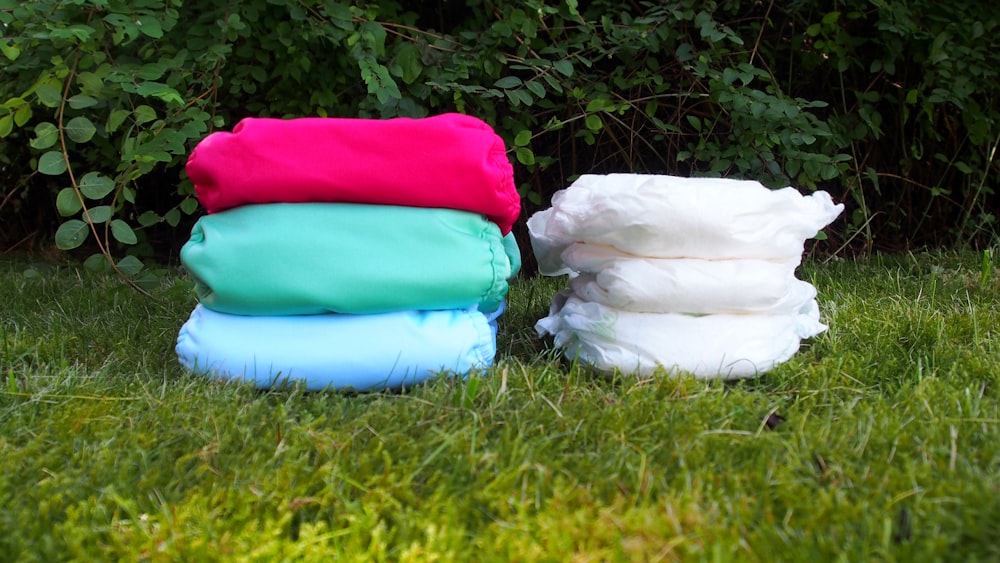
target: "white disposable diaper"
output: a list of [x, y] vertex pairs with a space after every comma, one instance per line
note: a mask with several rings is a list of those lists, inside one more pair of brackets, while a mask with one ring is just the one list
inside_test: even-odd
[[823, 332], [814, 286], [795, 277], [805, 242], [830, 223], [844, 210], [823, 191], [804, 196], [791, 187], [773, 191], [754, 181], [631, 174], [583, 175], [568, 188], [555, 193], [550, 208], [532, 215], [527, 224], [540, 274], [553, 276], [568, 274], [570, 288], [554, 296], [549, 315], [535, 323], [540, 336], [551, 335], [565, 356], [600, 369], [647, 375], [660, 368], [691, 373], [697, 377], [730, 379], [756, 376], [787, 360], [798, 351], [801, 340]]
[[561, 254], [571, 244], [578, 242], [608, 245], [632, 255], [657, 258], [800, 260], [805, 240], [833, 221], [843, 210], [843, 204], [834, 204], [828, 193], [819, 191], [805, 197], [793, 188], [771, 190], [754, 181], [714, 178], [687, 178], [663, 175], [610, 174], [606, 175], [583, 175], [569, 187], [554, 194], [550, 208], [534, 214], [527, 222], [540, 273], [548, 275], [571, 274], [571, 269], [561, 260]]
[[535, 328], [540, 336], [553, 334], [555, 346], [563, 349], [565, 356], [602, 370], [650, 375], [657, 367], [688, 372], [699, 378], [737, 379], [756, 376], [789, 359], [798, 351], [801, 339], [815, 336], [827, 328], [819, 321], [818, 305], [812, 299], [795, 313], [782, 315], [720, 314], [697, 316], [674, 313], [648, 313], [625, 311], [594, 302], [586, 302], [566, 290], [554, 296], [549, 316], [537, 321]]
[[773, 261], [752, 259], [738, 260], [709, 260], [692, 258], [666, 259], [628, 255], [609, 246], [573, 242], [561, 255], [562, 263], [575, 272], [580, 272], [569, 281], [573, 291], [582, 299], [629, 311], [663, 313], [671, 312], [697, 314], [734, 313], [787, 314], [800, 310], [804, 304], [815, 299], [817, 292], [812, 285], [795, 277], [798, 260]]

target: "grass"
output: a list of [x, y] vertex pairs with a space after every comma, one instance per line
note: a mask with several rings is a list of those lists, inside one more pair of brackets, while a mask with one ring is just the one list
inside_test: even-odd
[[518, 280], [502, 330], [498, 365], [465, 383], [441, 378], [402, 393], [309, 394], [295, 388], [266, 392], [212, 382], [182, 372], [173, 354], [173, 339], [194, 303], [190, 280], [173, 273], [148, 300], [110, 279], [65, 266], [32, 265], [19, 260], [0, 261], [0, 370], [0, 560], [89, 560], [576, 560], [847, 561], [1000, 560], [1000, 279], [988, 254], [927, 254], [805, 264], [799, 274], [817, 285], [829, 331], [807, 343], [795, 357], [758, 380], [729, 384], [681, 378], [602, 375], [562, 362], [530, 329], [564, 280]]

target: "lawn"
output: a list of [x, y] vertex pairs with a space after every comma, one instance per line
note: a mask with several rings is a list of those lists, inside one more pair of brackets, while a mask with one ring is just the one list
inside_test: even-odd
[[730, 384], [675, 376], [601, 375], [562, 361], [531, 329], [565, 280], [517, 279], [501, 326], [498, 365], [463, 382], [442, 377], [404, 392], [359, 394], [307, 393], [297, 388], [263, 392], [183, 373], [173, 353], [174, 338], [195, 302], [190, 281], [177, 271], [167, 275], [150, 300], [113, 279], [64, 265], [33, 264], [24, 259], [0, 260], [0, 474], [0, 560], [254, 561], [295, 560], [740, 561], [999, 560], [1000, 552], [1000, 272], [987, 253], [935, 253], [805, 262], [799, 276], [816, 284], [827, 332], [807, 342], [793, 359], [756, 380]]

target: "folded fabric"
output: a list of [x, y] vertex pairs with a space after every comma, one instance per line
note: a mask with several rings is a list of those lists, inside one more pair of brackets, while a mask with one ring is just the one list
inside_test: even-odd
[[725, 313], [788, 314], [796, 312], [817, 296], [814, 285], [794, 278], [798, 260], [774, 261], [747, 259], [741, 260], [667, 259], [645, 258], [625, 254], [609, 246], [580, 243], [573, 243], [561, 254], [562, 263], [579, 274], [571, 279], [570, 284], [576, 295], [583, 299], [624, 310], [639, 312], [704, 314]]
[[513, 233], [510, 232], [504, 235], [502, 240], [504, 248], [504, 252], [510, 263], [510, 275], [508, 279], [512, 278], [521, 270], [522, 264], [522, 259], [520, 249], [516, 239]]
[[477, 304], [484, 313], [494, 311], [508, 292], [508, 279], [517, 273], [511, 269], [517, 245], [509, 241], [505, 244], [497, 226], [479, 214], [457, 210], [357, 204], [304, 203], [248, 205], [201, 217], [194, 226], [190, 240], [181, 249], [181, 261], [194, 278], [197, 295], [206, 307], [221, 312], [252, 315], [297, 315], [333, 312], [363, 314], [415, 309], [464, 309]]
[[520, 201], [503, 141], [488, 124], [474, 117], [453, 113], [418, 119], [398, 118], [388, 120], [313, 117], [285, 120], [266, 118], [245, 118], [231, 132], [216, 132], [203, 139], [188, 157], [187, 172], [195, 187], [197, 197], [209, 213], [254, 203], [344, 202], [449, 208], [483, 213], [499, 225], [503, 235], [509, 232], [520, 211]]
[[549, 316], [539, 320], [535, 327], [540, 336], [553, 334], [555, 347], [562, 348], [566, 358], [575, 359], [601, 370], [649, 375], [659, 367], [687, 372], [699, 378], [719, 377], [725, 379], [753, 377], [789, 359], [799, 349], [800, 339], [815, 336], [827, 328], [818, 321], [819, 314], [816, 302], [811, 301], [795, 314], [781, 315], [744, 315], [722, 314], [697, 316], [669, 313], [643, 313], [622, 311], [597, 303], [583, 301], [568, 292], [561, 292], [554, 297]]
[[440, 373], [465, 376], [470, 370], [490, 367], [495, 357], [496, 320], [504, 307], [488, 316], [475, 310], [405, 311], [373, 315], [247, 316], [217, 313], [198, 304], [179, 332], [176, 349], [180, 363], [188, 370], [220, 379], [243, 381], [264, 389], [287, 382], [303, 382], [308, 390], [339, 389], [372, 390], [413, 385]]
[[841, 214], [844, 205], [834, 205], [828, 193], [820, 191], [805, 197], [792, 188], [769, 190], [757, 182], [715, 178], [686, 178], [661, 175], [612, 174], [582, 176], [568, 188], [554, 194], [551, 207], [535, 214], [527, 222], [540, 273], [558, 275], [571, 272], [559, 257], [569, 244], [580, 242], [609, 245], [629, 254], [654, 258], [753, 259], [784, 260], [800, 259], [805, 241]]

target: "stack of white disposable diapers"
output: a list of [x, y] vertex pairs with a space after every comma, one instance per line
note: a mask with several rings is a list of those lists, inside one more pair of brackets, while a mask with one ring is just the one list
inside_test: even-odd
[[570, 275], [570, 288], [554, 296], [549, 315], [536, 323], [539, 336], [551, 335], [566, 357], [600, 369], [648, 375], [659, 368], [690, 373], [697, 377], [730, 379], [755, 376], [785, 361], [798, 351], [802, 339], [817, 335], [828, 328], [820, 322], [816, 288], [794, 276], [806, 241], [839, 216], [844, 205], [835, 205], [826, 191], [804, 196], [792, 188], [771, 191], [755, 181], [628, 174], [584, 175], [569, 187], [554, 194], [551, 207], [532, 216], [528, 222], [531, 241], [542, 275]]
[[176, 350], [181, 364], [196, 373], [268, 387], [288, 381], [304, 383], [307, 390], [396, 388], [418, 383], [435, 375], [463, 376], [491, 365], [496, 353], [497, 321], [504, 309], [509, 280], [520, 268], [520, 255], [510, 231], [521, 207], [503, 141], [488, 124], [468, 115], [445, 114], [421, 119], [400, 118], [383, 120], [338, 118], [244, 119], [230, 132], [215, 132], [198, 144], [186, 168], [207, 215], [200, 218], [180, 253], [182, 262], [194, 280], [199, 302], [178, 335]]

